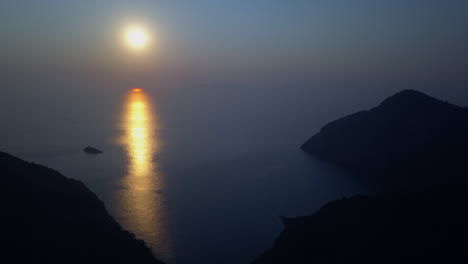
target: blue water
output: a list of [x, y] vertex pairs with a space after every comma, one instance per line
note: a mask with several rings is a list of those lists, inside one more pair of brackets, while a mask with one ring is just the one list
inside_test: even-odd
[[[1, 149], [28, 160], [43, 164], [58, 170], [68, 177], [80, 179], [103, 200], [111, 214], [126, 228], [148, 243], [160, 257], [170, 263], [194, 264], [199, 263], [248, 263], [270, 246], [283, 227], [278, 217], [311, 214], [326, 202], [365, 190], [343, 170], [317, 160], [301, 152], [298, 148], [303, 141], [318, 129], [329, 116], [303, 103], [299, 106], [278, 104], [273, 100], [266, 104], [259, 104], [248, 96], [222, 97], [202, 93], [162, 92], [150, 87], [144, 89], [151, 106], [149, 114], [157, 124], [150, 135], [151, 141], [157, 142], [157, 150], [151, 153], [151, 175], [144, 178], [132, 177], [129, 146], [121, 140], [126, 134], [126, 128], [122, 124], [126, 109], [130, 87], [92, 89], [88, 86], [82, 89], [49, 88], [41, 92], [20, 88], [8, 97], [1, 96], [0, 122], [5, 126], [1, 133]], [[104, 155], [92, 156], [85, 154], [80, 150], [89, 144], [105, 151]], [[148, 179], [150, 183], [144, 191], [127, 179]], [[305, 125], [305, 119], [315, 121]], [[297, 115], [303, 111], [310, 115]]]

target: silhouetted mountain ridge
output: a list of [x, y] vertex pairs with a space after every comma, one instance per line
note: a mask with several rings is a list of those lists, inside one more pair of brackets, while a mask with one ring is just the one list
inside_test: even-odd
[[377, 172], [382, 175], [384, 172], [395, 177], [396, 175], [417, 177], [419, 175], [429, 176], [446, 175], [453, 179], [464, 177], [468, 169], [468, 112], [463, 108], [438, 100], [415, 90], [405, 90], [386, 99], [378, 106], [370, 110], [359, 112], [329, 123], [319, 132], [302, 145], [301, 149], [318, 157], [358, 171]]
[[[392, 188], [406, 186], [411, 190], [374, 196], [357, 196], [328, 203], [313, 215], [293, 218], [282, 218], [285, 228], [271, 248], [255, 260], [253, 264], [306, 263], [328, 264], [349, 263], [468, 263], [468, 255], [465, 239], [468, 235], [468, 201], [466, 179], [468, 171], [468, 111], [464, 108], [441, 101], [414, 90], [405, 90], [390, 97], [371, 110], [359, 112], [329, 123], [301, 147], [305, 151], [323, 159], [335, 162], [353, 170], [358, 175], [365, 175], [370, 182]], [[400, 185], [394, 186], [394, 181]]]
[[98, 197], [88, 189], [79, 181], [67, 178], [56, 171], [40, 165], [29, 163], [0, 151], [0, 172], [2, 184], [2, 190], [0, 195], [2, 203], [2, 217], [0, 223], [3, 228], [2, 233], [2, 259], [8, 259], [10, 263], [151, 263], [155, 264], [162, 263], [153, 256], [150, 250], [143, 241], [136, 239], [133, 234], [123, 230], [118, 223], [113, 220]]
[[284, 230], [275, 241], [272, 247], [255, 260], [252, 264], [267, 264], [294, 263], [298, 264], [313, 263], [319, 264], [358, 263], [366, 264], [381, 263], [468, 263], [465, 239], [468, 235], [468, 212], [466, 190], [467, 186], [445, 186], [434, 189], [397, 193], [374, 196], [357, 196], [328, 203], [313, 215], [287, 219]]
[[394, 95], [389, 97], [382, 102], [378, 107], [388, 107], [401, 110], [409, 110], [412, 108], [417, 108], [432, 107], [436, 105], [445, 106], [450, 106], [455, 107], [446, 102], [437, 99], [416, 90], [407, 89], [409, 90], [403, 90], [399, 92]]

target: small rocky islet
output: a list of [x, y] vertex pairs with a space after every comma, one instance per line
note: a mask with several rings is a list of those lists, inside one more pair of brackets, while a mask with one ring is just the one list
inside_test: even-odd
[[88, 154], [103, 154], [103, 151], [100, 150], [94, 147], [88, 146], [84, 148], [83, 151], [84, 152]]

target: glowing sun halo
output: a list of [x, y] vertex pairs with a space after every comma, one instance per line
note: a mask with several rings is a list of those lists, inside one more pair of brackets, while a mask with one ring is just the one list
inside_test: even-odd
[[148, 41], [148, 35], [142, 28], [134, 27], [133, 28], [129, 28], [126, 32], [125, 36], [126, 40], [130, 47], [138, 49], [140, 49], [146, 46]]

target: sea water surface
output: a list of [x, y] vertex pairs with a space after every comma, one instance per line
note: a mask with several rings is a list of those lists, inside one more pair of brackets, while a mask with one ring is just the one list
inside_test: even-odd
[[[296, 115], [305, 108], [295, 109], [293, 104], [264, 105], [242, 97], [220, 96], [190, 92], [182, 93], [163, 93], [151, 87], [119, 87], [114, 90], [76, 86], [74, 89], [61, 87], [19, 88], [9, 94], [2, 90], [0, 120], [3, 125], [0, 149], [28, 160], [59, 170], [63, 175], [81, 180], [104, 201], [107, 208], [120, 224], [148, 244], [158, 256], [168, 263], [194, 264], [199, 263], [248, 263], [271, 245], [283, 226], [278, 216], [294, 216], [311, 214], [328, 201], [365, 190], [343, 170], [317, 160], [301, 152], [297, 147], [323, 123], [304, 125], [305, 119], [317, 120], [328, 118], [322, 112], [310, 117]], [[88, 144], [104, 151], [103, 155], [87, 155], [81, 151]]]

